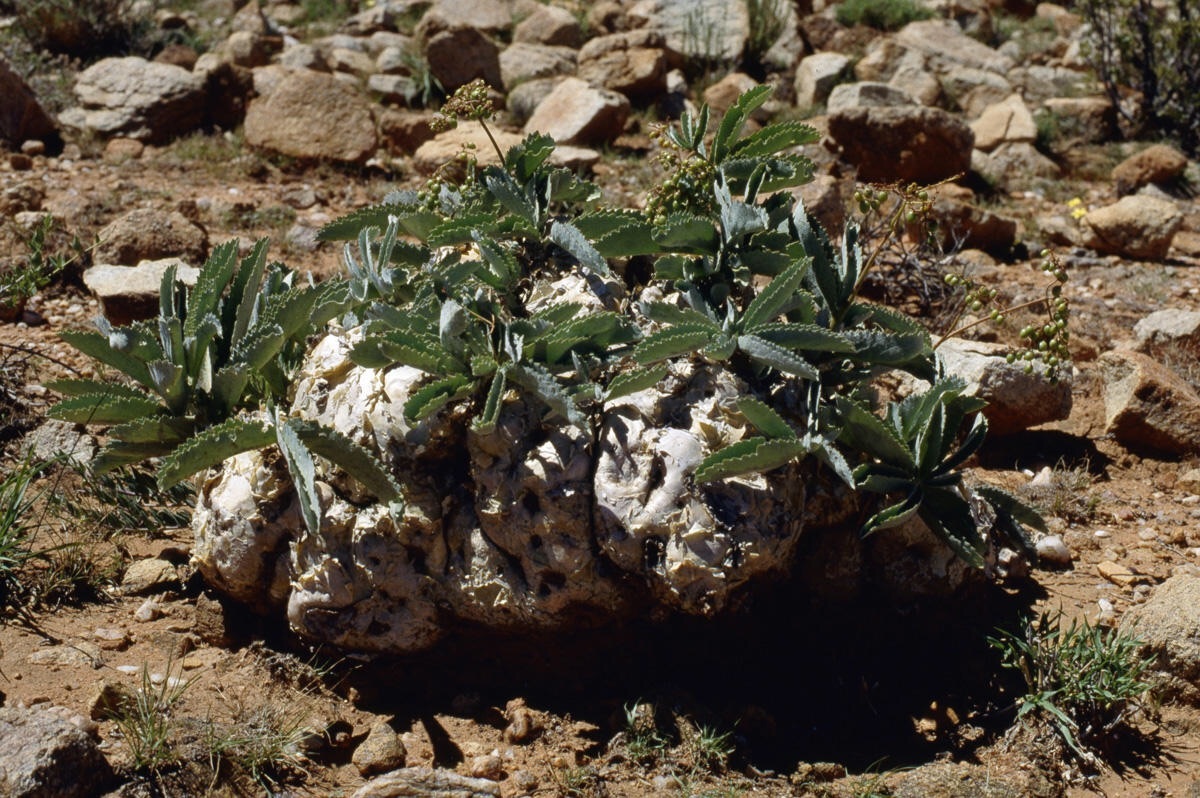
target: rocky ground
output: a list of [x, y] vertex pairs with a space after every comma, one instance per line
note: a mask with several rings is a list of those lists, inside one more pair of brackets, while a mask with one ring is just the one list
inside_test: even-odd
[[[872, 291], [946, 329], [957, 297], [941, 289], [941, 272], [968, 272], [1005, 307], [1037, 299], [1045, 284], [1039, 252], [1049, 248], [1068, 271], [1072, 316], [1070, 406], [1003, 392], [995, 377], [993, 435], [970, 469], [1031, 499], [1050, 520], [1042, 566], [1025, 575], [1018, 567], [978, 602], [892, 605], [880, 600], [830, 607], [778, 587], [729, 622], [647, 621], [607, 633], [519, 639], [455, 639], [426, 657], [378, 661], [307, 647], [207, 591], [191, 565], [186, 505], [156, 516], [134, 485], [88, 485], [69, 465], [52, 468], [30, 488], [39, 559], [11, 569], [0, 555], [5, 614], [0, 636], [0, 781], [20, 795], [387, 795], [738, 796], [1195, 795], [1200, 787], [1200, 531], [1200, 214], [1190, 190], [1200, 179], [1197, 162], [1152, 139], [1128, 140], [1079, 53], [1080, 20], [1056, 5], [1017, 15], [995, 3], [956, 4], [956, 22], [933, 18], [890, 33], [837, 24], [832, 8], [791, 8], [775, 38], [742, 60], [758, 23], [720, 3], [690, 5], [713, 14], [689, 25], [676, 4], [388, 3], [311, 19], [316, 4], [210, 2], [158, 9], [160, 29], [190, 31], [202, 50], [92, 65], [65, 96], [49, 100], [45, 70], [0, 61], [0, 98], [29, 98], [11, 78], [23, 74], [43, 99], [15, 121], [0, 112], [0, 268], [28, 261], [30, 233], [46, 213], [56, 220], [48, 251], [67, 253], [70, 236], [98, 243], [0, 329], [0, 438], [9, 474], [30, 447], [42, 455], [91, 452], [95, 439], [43, 418], [55, 397], [45, 383], [95, 369], [57, 337], [99, 315], [138, 314], [136, 280], [156, 288], [164, 257], [197, 267], [213, 245], [270, 236], [273, 257], [320, 277], [340, 272], [340, 249], [314, 239], [320, 225], [402, 187], [416, 187], [479, 131], [469, 127], [436, 136], [418, 100], [429, 76], [448, 89], [483, 76], [505, 108], [501, 138], [540, 128], [568, 145], [562, 159], [590, 173], [611, 203], [636, 206], [655, 180], [653, 124], [705, 99], [718, 107], [759, 78], [778, 86], [768, 117], [807, 119], [824, 137], [806, 150], [818, 169], [802, 195], [831, 228], [860, 215], [852, 196], [861, 185], [956, 180], [933, 190], [930, 213], [949, 234], [922, 271], [903, 258], [919, 244], [911, 237], [885, 252]], [[1023, 612], [1060, 609], [1069, 617], [1132, 632], [1156, 655], [1156, 695], [1092, 765], [1078, 761], [1047, 725], [1013, 723], [1016, 688], [985, 638]], [[1013, 347], [1030, 311], [971, 329], [969, 348]], [[146, 678], [153, 701], [141, 711], [122, 703]]]

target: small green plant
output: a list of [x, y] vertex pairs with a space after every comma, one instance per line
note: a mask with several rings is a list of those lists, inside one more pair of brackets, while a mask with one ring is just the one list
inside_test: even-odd
[[[1193, 0], [1176, 0], [1162, 3], [1151, 0], [1080, 0], [1077, 7], [1087, 23], [1090, 33], [1086, 53], [1115, 108], [1132, 125], [1164, 133], [1176, 139], [1189, 154], [1195, 155], [1200, 147], [1200, 103], [1195, 102], [1200, 93], [1200, 71], [1194, 68], [1200, 60], [1200, 15], [1196, 14]], [[1138, 102], [1132, 106], [1126, 101], [1127, 89], [1135, 90]]]
[[48, 239], [54, 227], [54, 218], [47, 213], [33, 229], [26, 242], [28, 255], [14, 267], [0, 273], [0, 321], [18, 318], [27, 300], [43, 288], [71, 262], [84, 254], [84, 248], [77, 238], [73, 239], [71, 245], [72, 254], [54, 254], [48, 251]]
[[41, 557], [33, 545], [34, 527], [30, 518], [35, 498], [30, 492], [30, 488], [42, 469], [30, 459], [26, 457], [0, 479], [0, 610], [18, 605], [27, 588], [27, 581], [23, 577], [23, 571], [33, 561]]
[[781, 0], [744, 0], [749, 22], [749, 32], [742, 61], [752, 66], [761, 64], [766, 54], [783, 33], [787, 19], [787, 5]]
[[311, 732], [303, 708], [298, 709], [294, 700], [265, 702], [255, 707], [236, 706], [231, 724], [209, 722], [207, 734], [214, 784], [223, 776], [223, 767], [231, 767], [234, 773], [246, 774], [269, 794], [278, 789], [280, 782], [285, 776], [304, 771], [300, 745]]
[[670, 740], [659, 730], [657, 716], [657, 706], [638, 700], [624, 707], [624, 747], [629, 759], [642, 763], [660, 758], [670, 747]]
[[1027, 620], [1018, 632], [1002, 630], [988, 642], [1001, 653], [1003, 667], [1019, 671], [1027, 691], [1017, 699], [1018, 719], [1035, 713], [1051, 723], [1074, 754], [1089, 765], [1098, 762], [1093, 749], [1103, 749], [1107, 741], [1128, 722], [1152, 686], [1146, 679], [1153, 661], [1140, 653], [1141, 642], [1123, 632], [1073, 620], [1065, 626], [1063, 612], [1044, 611], [1035, 619]]
[[112, 717], [129, 749], [134, 770], [141, 773], [154, 774], [180, 760], [173, 743], [175, 724], [174, 711], [195, 679], [183, 680], [181, 669], [178, 676], [172, 674], [172, 660], [168, 660], [166, 670], [156, 685], [146, 665], [142, 667], [140, 688], [128, 700], [121, 702], [115, 709]]
[[863, 25], [886, 31], [898, 30], [911, 22], [931, 18], [934, 13], [913, 0], [846, 0], [836, 8], [835, 16], [838, 22], [846, 26]]

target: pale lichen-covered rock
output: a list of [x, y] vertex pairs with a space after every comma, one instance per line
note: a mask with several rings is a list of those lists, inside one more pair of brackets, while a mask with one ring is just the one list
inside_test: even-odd
[[596, 540], [606, 555], [625, 570], [645, 573], [658, 599], [668, 606], [692, 613], [709, 614], [725, 607], [735, 589], [754, 577], [787, 568], [803, 525], [804, 485], [793, 465], [771, 476], [755, 475], [697, 486], [690, 475], [705, 456], [741, 438], [745, 432], [736, 410], [736, 401], [748, 391], [728, 370], [690, 365], [673, 370], [664, 387], [649, 389], [620, 400], [607, 413], [600, 436], [596, 479]]

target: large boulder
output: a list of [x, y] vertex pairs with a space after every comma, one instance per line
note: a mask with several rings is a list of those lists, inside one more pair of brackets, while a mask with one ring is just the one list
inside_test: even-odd
[[843, 158], [856, 166], [859, 180], [881, 182], [904, 181], [931, 184], [965, 173], [970, 168], [973, 139], [972, 131], [962, 120], [940, 109], [920, 106], [890, 106], [886, 107], [855, 107], [838, 110], [829, 116], [830, 135], [841, 146]]
[[475, 79], [481, 79], [494, 88], [501, 88], [503, 84], [499, 55], [499, 49], [493, 40], [475, 27], [461, 27], [439, 32], [426, 40], [424, 47], [424, 54], [430, 73], [447, 92], [452, 92]]
[[807, 108], [825, 102], [833, 88], [845, 78], [850, 62], [848, 57], [839, 53], [816, 53], [801, 60], [796, 70], [794, 85], [797, 108]]
[[7, 60], [0, 56], [0, 97], [3, 101], [0, 105], [0, 139], [15, 148], [20, 146], [24, 141], [34, 139], [43, 140], [55, 137], [57, 133], [54, 122], [41, 106], [33, 92], [21, 77], [12, 69]]
[[1183, 378], [1147, 355], [1130, 351], [1117, 350], [1103, 354], [1098, 362], [1104, 382], [1107, 432], [1129, 450], [1159, 455], [1182, 456], [1200, 452], [1200, 396]]
[[359, 92], [329, 74], [309, 70], [283, 71], [280, 80], [270, 93], [253, 100], [247, 109], [244, 130], [247, 144], [304, 160], [328, 160], [353, 163], [365, 162], [375, 151], [378, 141], [371, 105]]
[[143, 260], [135, 266], [97, 264], [86, 270], [83, 275], [84, 284], [98, 299], [101, 312], [108, 321], [115, 326], [127, 325], [134, 321], [155, 317], [159, 307], [161, 282], [165, 271], [173, 266], [176, 270], [176, 279], [187, 285], [194, 285], [200, 271], [177, 258], [165, 258], [157, 260]]
[[977, 120], [970, 124], [975, 137], [975, 147], [984, 151], [991, 151], [1001, 144], [1008, 142], [1032, 142], [1036, 140], [1037, 130], [1034, 118], [1019, 95], [1015, 94], [998, 103], [988, 106]]
[[207, 255], [208, 241], [206, 231], [179, 212], [142, 208], [130, 211], [102, 228], [98, 234], [99, 241], [93, 254], [93, 260], [99, 264], [134, 266], [143, 261], [175, 257], [181, 258], [193, 265], [201, 263]]
[[596, 37], [588, 41], [579, 51], [579, 77], [602, 87], [619, 92], [636, 99], [657, 98], [665, 89], [669, 62], [662, 35], [648, 31], [632, 31]]
[[122, 136], [152, 143], [160, 143], [197, 128], [205, 119], [206, 100], [205, 78], [174, 65], [153, 62], [134, 56], [101, 60], [78, 75], [74, 91], [82, 108], [67, 112], [65, 121], [105, 136]]
[[39, 706], [34, 708], [0, 707], [0, 793], [11, 798], [88, 798], [97, 794], [113, 777], [113, 772], [94, 739], [58, 707]]
[[525, 125], [526, 133], [542, 132], [565, 144], [597, 144], [611, 141], [622, 132], [630, 109], [629, 101], [617, 92], [593, 87], [584, 81], [576, 78], [567, 78], [558, 84], [554, 89], [539, 105]]
[[670, 49], [687, 57], [725, 62], [736, 61], [741, 57], [750, 33], [749, 14], [745, 3], [730, 3], [725, 0], [638, 0], [629, 11], [629, 17], [634, 24], [662, 33]]
[[950, 338], [937, 348], [948, 373], [961, 376], [967, 383], [967, 393], [987, 400], [988, 404], [982, 411], [989, 423], [989, 431], [998, 435], [1014, 433], [1044, 423], [1066, 419], [1070, 414], [1072, 403], [1070, 368], [1059, 369], [1059, 380], [1051, 380], [1044, 366], [1037, 364], [1032, 372], [1027, 372], [1023, 363], [1009, 363], [1006, 358], [1008, 350], [1004, 345]]
[[1131, 194], [1144, 186], [1152, 184], [1168, 184], [1180, 178], [1184, 173], [1188, 164], [1187, 157], [1169, 144], [1155, 144], [1127, 158], [1114, 168], [1112, 175], [1119, 195]]
[[1011, 58], [967, 35], [959, 25], [952, 20], [934, 19], [912, 22], [902, 29], [894, 36], [897, 44], [925, 54], [930, 67], [940, 73], [951, 73], [962, 68], [979, 69], [1003, 75], [1015, 66]]
[[498, 58], [503, 84], [508, 91], [523, 83], [536, 79], [569, 75], [576, 71], [576, 50], [566, 47], [524, 43], [514, 43], [503, 51]]
[[1143, 195], [1130, 195], [1111, 205], [1091, 211], [1082, 219], [1086, 232], [1085, 244], [1099, 252], [1146, 260], [1161, 260], [1167, 256], [1173, 237], [1183, 223], [1183, 214], [1171, 201]]
[[1184, 573], [1172, 577], [1157, 587], [1145, 603], [1131, 608], [1121, 620], [1121, 630], [1142, 641], [1145, 652], [1152, 657], [1162, 690], [1160, 697], [1165, 700], [1180, 700], [1194, 705], [1200, 703], [1200, 576]]

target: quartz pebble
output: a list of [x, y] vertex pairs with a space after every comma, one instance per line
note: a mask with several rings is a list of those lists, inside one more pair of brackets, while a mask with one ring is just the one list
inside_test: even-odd
[[1070, 551], [1059, 535], [1047, 535], [1039, 540], [1036, 544], [1036, 550], [1039, 558], [1044, 564], [1063, 566], [1070, 565], [1072, 561], [1072, 556]]

